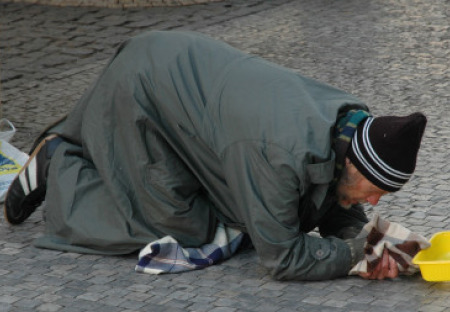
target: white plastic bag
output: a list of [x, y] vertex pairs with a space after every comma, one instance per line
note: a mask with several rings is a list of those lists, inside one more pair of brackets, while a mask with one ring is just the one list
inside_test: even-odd
[[13, 124], [8, 120], [3, 118], [4, 119], [0, 119], [0, 139], [8, 142], [11, 140], [14, 135], [16, 131], [16, 130]]
[[9, 140], [13, 137], [16, 130], [15, 129], [11, 122], [5, 119], [1, 119], [0, 122], [0, 202], [3, 202], [5, 198], [7, 190], [15, 177], [28, 160], [29, 155], [21, 151], [9, 143]]

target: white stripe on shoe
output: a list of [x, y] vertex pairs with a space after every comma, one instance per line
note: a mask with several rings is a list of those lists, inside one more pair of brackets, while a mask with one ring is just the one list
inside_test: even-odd
[[28, 171], [28, 179], [30, 190], [31, 191], [35, 190], [36, 189], [38, 185], [37, 180], [37, 163], [36, 158], [38, 157], [33, 157], [28, 166], [26, 171]]
[[37, 174], [37, 154], [41, 149], [46, 142], [56, 137], [56, 135], [50, 135], [42, 140], [38, 145], [30, 156], [27, 162], [22, 169], [18, 176], [19, 176], [20, 185], [22, 186], [23, 191], [26, 196], [36, 189], [38, 187]]
[[20, 183], [24, 192], [25, 196], [29, 194], [30, 193], [30, 189], [29, 189], [27, 180], [26, 175], [26, 170], [23, 170], [19, 175], [19, 177]]

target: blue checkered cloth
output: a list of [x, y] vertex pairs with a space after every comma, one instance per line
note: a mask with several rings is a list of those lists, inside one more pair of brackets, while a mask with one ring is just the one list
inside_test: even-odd
[[245, 234], [238, 230], [228, 227], [219, 222], [213, 241], [198, 248], [183, 248], [172, 236], [167, 236], [150, 243], [140, 251], [138, 263], [135, 268], [136, 272], [152, 274], [173, 273], [178, 273], [193, 270], [201, 269], [215, 264], [231, 257], [240, 247]]

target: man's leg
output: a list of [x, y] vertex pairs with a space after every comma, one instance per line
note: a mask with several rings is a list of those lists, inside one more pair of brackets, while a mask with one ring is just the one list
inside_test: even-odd
[[118, 201], [102, 178], [92, 162], [84, 158], [82, 148], [64, 141], [54, 155], [49, 170], [47, 185], [47, 192], [44, 205], [45, 234], [37, 239], [34, 244], [38, 247], [84, 253], [107, 254], [126, 254], [139, 249], [149, 242], [160, 237], [153, 233], [152, 228], [138, 217], [131, 202], [124, 197], [122, 201]]
[[[151, 242], [168, 234], [189, 246], [206, 243], [214, 224], [210, 224], [212, 206], [204, 195], [193, 188], [193, 193], [174, 193], [172, 188], [168, 189], [166, 183], [177, 190], [185, 184], [180, 170], [176, 175], [165, 176], [164, 182], [160, 180], [151, 182], [153, 170], [141, 170], [132, 177], [136, 180], [146, 179], [149, 183], [142, 187], [147, 190], [143, 193], [129, 187], [129, 181], [115, 181], [114, 186], [100, 174], [93, 162], [84, 158], [82, 148], [64, 141], [54, 155], [49, 171], [45, 204], [46, 234], [35, 241], [35, 245], [39, 247], [84, 253], [109, 254], [126, 254], [139, 249]], [[165, 174], [165, 160], [159, 165], [151, 167], [157, 171], [158, 177]], [[178, 161], [167, 155], [169, 163]]]

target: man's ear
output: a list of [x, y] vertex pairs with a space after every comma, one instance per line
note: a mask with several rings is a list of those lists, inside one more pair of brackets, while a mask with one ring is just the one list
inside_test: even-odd
[[355, 176], [357, 175], [361, 175], [360, 171], [358, 169], [348, 157], [346, 157], [345, 160], [345, 166], [347, 170], [348, 174]]
[[345, 159], [345, 165], [348, 166], [353, 165], [349, 158], [347, 156]]
[[355, 165], [352, 162], [347, 156], [345, 159], [345, 167], [346, 167], [348, 172], [350, 173], [359, 172]]

